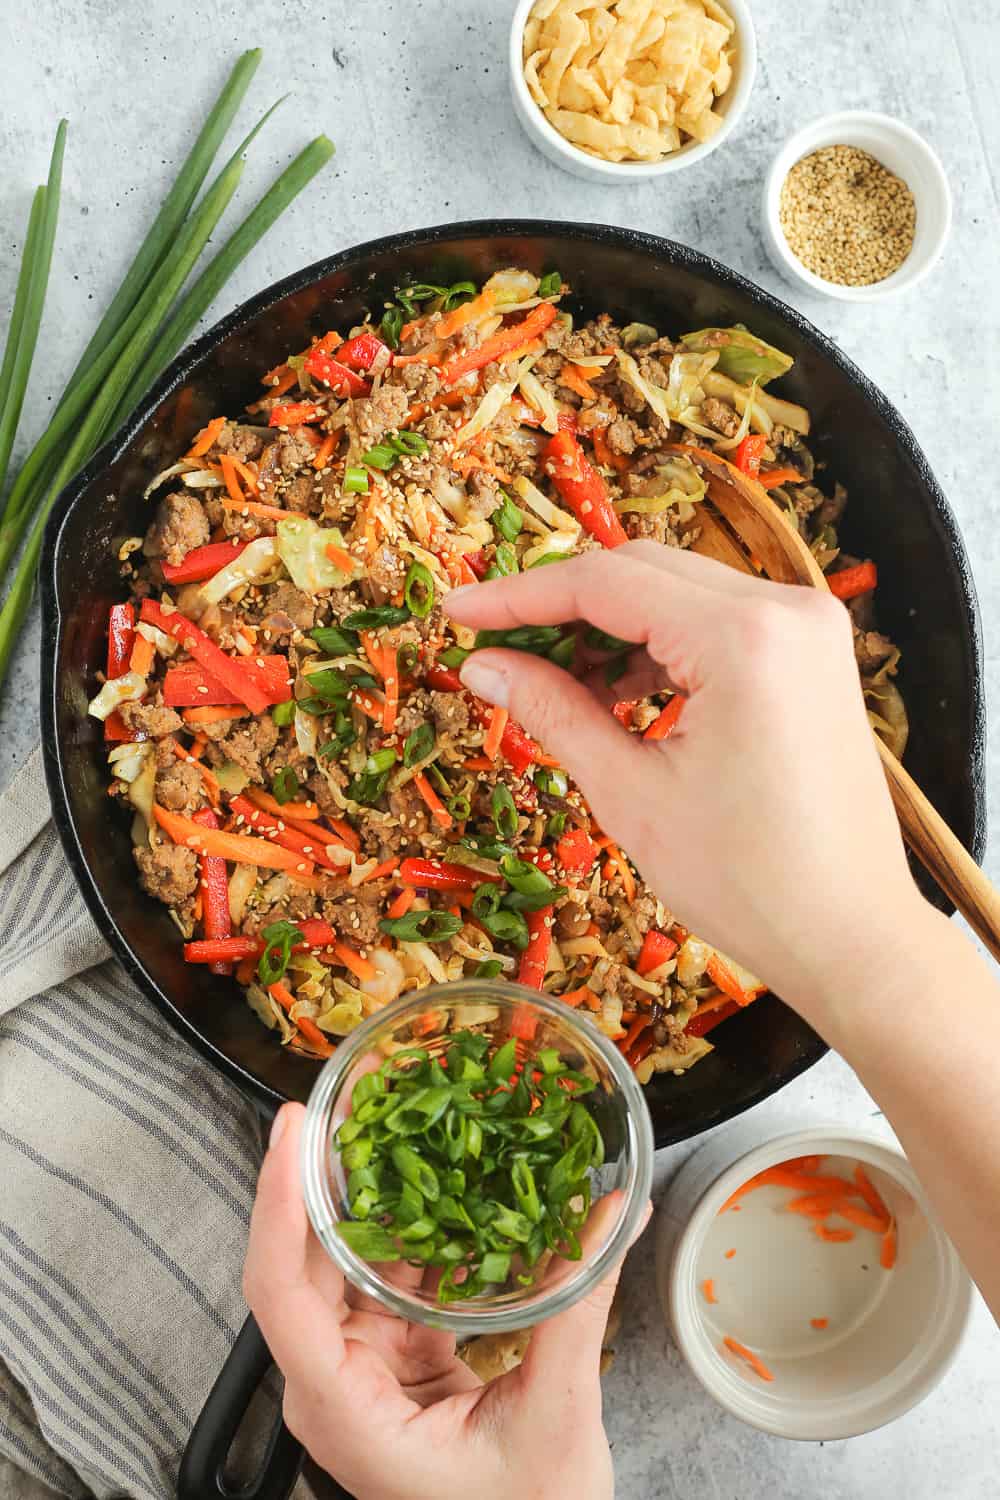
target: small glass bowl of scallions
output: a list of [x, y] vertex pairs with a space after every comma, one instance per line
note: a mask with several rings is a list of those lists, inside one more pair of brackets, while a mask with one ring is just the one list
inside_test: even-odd
[[315, 1231], [332, 1259], [354, 1285], [400, 1317], [466, 1335], [522, 1329], [567, 1309], [608, 1274], [640, 1229], [651, 1187], [654, 1144], [643, 1092], [623, 1057], [586, 1017], [543, 994], [502, 980], [483, 978], [414, 991], [369, 1018], [346, 1039], [326, 1065], [309, 1100], [302, 1142], [302, 1170], [306, 1205]]

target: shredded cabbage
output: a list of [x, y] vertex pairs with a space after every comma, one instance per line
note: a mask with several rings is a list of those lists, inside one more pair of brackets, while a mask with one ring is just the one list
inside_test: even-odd
[[318, 740], [318, 721], [315, 716], [296, 709], [294, 719], [294, 730], [297, 748], [305, 756], [315, 758]]
[[183, 473], [182, 482], [187, 486], [193, 488], [221, 488], [224, 484], [223, 480], [214, 470], [197, 469]]
[[198, 465], [189, 460], [182, 460], [157, 474], [142, 493], [145, 500], [168, 479], [180, 474], [185, 474], [198, 470]]
[[512, 397], [526, 370], [530, 370], [531, 361], [523, 361], [519, 364], [517, 376], [512, 381], [498, 381], [488, 390], [471, 418], [456, 434], [455, 445], [459, 448], [488, 427]]
[[276, 546], [278, 555], [297, 587], [312, 595], [322, 590], [346, 587], [353, 576], [338, 569], [326, 554], [326, 547], [331, 544], [344, 550], [344, 539], [338, 528], [322, 529], [311, 517], [295, 516], [278, 522], [276, 529]]
[[141, 771], [144, 763], [149, 756], [153, 748], [149, 742], [129, 743], [116, 745], [109, 753], [108, 762], [116, 778], [127, 783], [134, 781]]
[[520, 388], [528, 402], [541, 413], [543, 430], [554, 435], [558, 430], [560, 408], [551, 391], [546, 389], [530, 369], [524, 373], [519, 383]]
[[734, 451], [748, 434], [757, 391], [757, 384], [756, 380], [751, 384], [749, 398], [745, 401], [739, 427], [736, 434], [732, 438], [717, 437], [715, 441], [715, 447], [717, 451], [722, 452]]
[[645, 345], [656, 341], [658, 334], [657, 329], [651, 325], [639, 322], [634, 322], [625, 326], [622, 331], [622, 339], [625, 347], [630, 348]]
[[789, 372], [795, 363], [792, 358], [754, 335], [742, 325], [729, 328], [708, 328], [689, 333], [682, 337], [681, 342], [690, 350], [704, 352], [712, 349], [718, 353], [718, 369], [741, 385], [748, 385], [752, 382], [763, 386]]
[[238, 795], [242, 793], [250, 781], [250, 777], [244, 769], [234, 761], [229, 760], [225, 762], [215, 770], [215, 775], [221, 788], [230, 795]]
[[145, 677], [130, 671], [112, 681], [106, 682], [88, 706], [88, 714], [103, 722], [118, 708], [123, 704], [141, 699], [147, 688], [147, 681]]
[[484, 289], [493, 293], [495, 307], [505, 307], [536, 297], [540, 285], [539, 278], [527, 271], [515, 268], [508, 268], [496, 272], [486, 283]]
[[261, 580], [273, 570], [278, 556], [278, 550], [274, 538], [262, 537], [253, 541], [218, 572], [201, 586], [201, 595], [206, 604], [216, 604], [237, 588]]
[[642, 375], [635, 360], [621, 349], [616, 352], [623, 379], [637, 391], [666, 426], [674, 421], [702, 435], [714, 438], [718, 435], [697, 423], [697, 410], [705, 397], [701, 381], [715, 363], [715, 355], [687, 354], [675, 354], [671, 360], [668, 388], [664, 389], [654, 385]]
[[179, 642], [156, 627], [140, 621], [136, 627], [136, 632], [151, 643], [164, 657], [171, 657], [179, 648]]
[[256, 866], [238, 864], [233, 867], [233, 872], [229, 879], [228, 890], [228, 900], [231, 920], [234, 926], [239, 927], [242, 922], [248, 901], [257, 883], [258, 873]]
[[513, 487], [518, 496], [550, 526], [559, 531], [573, 531], [578, 538], [581, 530], [574, 517], [554, 504], [529, 480], [523, 476], [519, 476], [515, 479]]
[[[765, 391], [757, 390], [751, 422], [753, 429], [769, 437], [775, 422], [783, 425], [806, 437], [810, 430], [810, 416], [806, 409], [796, 404], [782, 400]], [[713, 370], [704, 378], [705, 393], [730, 401], [740, 412], [749, 396], [749, 388], [740, 385], [717, 370]]]
[[155, 785], [157, 770], [155, 753], [147, 757], [138, 775], [129, 783], [127, 795], [130, 802], [150, 826], [154, 822], [153, 807], [155, 796]]
[[522, 559], [522, 565], [526, 569], [543, 556], [555, 553], [565, 555], [573, 551], [580, 539], [580, 532], [577, 528], [574, 532], [564, 531], [556, 531], [549, 534], [545, 539], [526, 550]]

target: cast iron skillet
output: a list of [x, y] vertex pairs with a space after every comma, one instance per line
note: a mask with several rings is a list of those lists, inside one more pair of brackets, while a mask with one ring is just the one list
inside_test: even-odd
[[[127, 824], [109, 814], [101, 727], [85, 713], [104, 655], [108, 609], [122, 594], [115, 554], [124, 538], [145, 531], [150, 511], [141, 494], [150, 476], [173, 461], [199, 426], [218, 412], [236, 415], [259, 394], [260, 373], [329, 328], [360, 322], [366, 309], [378, 309], [399, 281], [480, 281], [502, 265], [560, 270], [573, 289], [573, 311], [653, 323], [666, 333], [743, 322], [796, 358], [780, 391], [810, 407], [824, 485], [840, 479], [851, 494], [843, 540], [850, 551], [878, 561], [880, 624], [904, 649], [903, 687], [913, 728], [906, 765], [977, 859], [985, 844], [982, 652], [975, 589], [955, 519], [911, 432], [892, 406], [838, 348], [798, 314], [737, 274], [685, 246], [631, 231], [604, 226], [487, 221], [408, 232], [334, 255], [272, 286], [228, 316], [175, 361], [135, 414], [61, 496], [48, 526], [41, 569], [44, 634], [42, 678], [43, 747], [55, 822], [91, 914], [126, 969], [184, 1039], [264, 1106], [308, 1097], [317, 1066], [280, 1048], [247, 1007], [234, 983], [183, 963], [176, 930], [163, 909], [138, 889]], [[766, 1098], [818, 1060], [825, 1046], [779, 999], [769, 996], [715, 1034], [716, 1050], [688, 1074], [655, 1079], [647, 1094], [658, 1147], [714, 1127]], [[927, 883], [929, 897], [944, 908], [941, 895]], [[837, 932], [830, 941], [851, 942], [850, 933]]]

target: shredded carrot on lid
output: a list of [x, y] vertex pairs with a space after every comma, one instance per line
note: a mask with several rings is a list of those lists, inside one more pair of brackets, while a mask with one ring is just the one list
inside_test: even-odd
[[723, 1341], [725, 1348], [741, 1359], [763, 1380], [770, 1382], [774, 1380], [774, 1375], [759, 1357], [744, 1345], [727, 1335]]
[[827, 1328], [829, 1324], [829, 1319], [824, 1317], [810, 1319], [811, 1325], [814, 1329], [823, 1330]]
[[880, 1265], [887, 1270], [892, 1269], [896, 1264], [898, 1248], [898, 1237], [896, 1224], [893, 1219], [882, 1238], [880, 1252]]
[[846, 1243], [855, 1239], [855, 1234], [853, 1230], [838, 1228], [829, 1226], [824, 1223], [817, 1223], [811, 1227], [815, 1235], [825, 1242], [830, 1243]]
[[719, 1300], [715, 1294], [714, 1280], [711, 1278], [706, 1278], [702, 1284], [702, 1291], [705, 1301], [710, 1304], [717, 1304]]
[[735, 1248], [731, 1248], [725, 1252], [725, 1256], [724, 1258], [728, 1260], [734, 1258], [737, 1252]]

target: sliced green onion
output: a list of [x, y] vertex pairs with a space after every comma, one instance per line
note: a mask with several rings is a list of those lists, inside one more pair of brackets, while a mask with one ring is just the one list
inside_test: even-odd
[[491, 797], [491, 813], [496, 830], [501, 839], [510, 840], [514, 838], [517, 832], [519, 819], [517, 809], [509, 789], [502, 783], [497, 783]]
[[325, 655], [333, 656], [356, 655], [360, 646], [356, 634], [346, 631], [338, 626], [325, 626], [315, 628], [309, 632], [311, 638], [318, 644]]
[[388, 438], [387, 443], [400, 456], [424, 455], [429, 449], [428, 440], [419, 433], [407, 430], [401, 430]]
[[410, 564], [404, 586], [404, 601], [411, 614], [418, 618], [424, 618], [430, 615], [435, 603], [435, 582], [430, 570], [421, 562], [415, 561]]
[[361, 455], [361, 463], [371, 468], [375, 468], [384, 471], [390, 469], [395, 464], [398, 454], [387, 444], [376, 444]]
[[563, 812], [551, 814], [546, 825], [546, 837], [550, 839], [559, 839], [565, 831], [567, 820], [567, 814]]
[[385, 626], [396, 626], [404, 623], [410, 618], [408, 609], [391, 605], [381, 605], [357, 611], [346, 617], [342, 623], [345, 628], [356, 631], [376, 629]]
[[376, 776], [387, 770], [392, 769], [397, 763], [397, 752], [393, 747], [388, 747], [375, 752], [369, 756], [365, 764], [365, 772], [370, 775]]
[[469, 796], [464, 793], [456, 793], [449, 800], [447, 804], [448, 811], [456, 821], [462, 822], [468, 819], [471, 813], [471, 804]]
[[584, 640], [586, 645], [594, 650], [611, 654], [617, 654], [623, 652], [630, 652], [636, 649], [638, 643], [622, 639], [601, 630], [595, 626], [589, 625], [584, 633]]
[[574, 663], [576, 647], [575, 635], [571, 634], [565, 636], [547, 653], [548, 659], [564, 669], [570, 669]]
[[423, 760], [433, 751], [435, 743], [435, 735], [434, 730], [430, 723], [425, 722], [420, 725], [407, 737], [403, 749], [403, 764], [408, 768]]
[[562, 277], [558, 271], [551, 271], [541, 277], [538, 289], [538, 296], [544, 299], [559, 296], [562, 290]]
[[442, 310], [449, 311], [466, 299], [475, 297], [478, 293], [475, 284], [470, 281], [461, 281], [452, 285], [447, 291]]
[[399, 646], [397, 658], [399, 673], [403, 676], [411, 674], [419, 662], [420, 656], [420, 649], [415, 641], [406, 641]]
[[546, 553], [532, 562], [528, 566], [528, 570], [551, 564], [570, 560], [571, 553]]
[[501, 491], [502, 497], [502, 504], [490, 517], [491, 523], [504, 539], [513, 543], [522, 530], [523, 520], [523, 513], [506, 492]]
[[282, 805], [295, 799], [300, 790], [300, 782], [294, 770], [287, 766], [279, 769], [272, 779], [272, 789], [275, 799]]
[[491, 979], [496, 977], [503, 971], [503, 966], [500, 960], [493, 959], [480, 962], [474, 970], [473, 977], [479, 979]]
[[401, 309], [394, 305], [387, 307], [383, 316], [380, 327], [385, 341], [391, 349], [396, 350], [399, 346], [400, 336], [404, 321], [404, 315]]
[[552, 883], [541, 869], [535, 865], [522, 860], [514, 855], [504, 855], [500, 861], [501, 873], [515, 891], [525, 895], [545, 894], [553, 890]]
[[472, 653], [466, 649], [454, 646], [439, 654], [437, 661], [442, 665], [449, 668], [458, 668], [465, 662]]
[[421, 911], [412, 909], [401, 917], [382, 919], [379, 924], [380, 930], [400, 941], [434, 943], [445, 941], [456, 934], [463, 927], [462, 919], [448, 912], [429, 910]]
[[348, 466], [345, 471], [344, 482], [344, 493], [368, 494], [369, 489], [369, 477], [366, 469], [359, 466]]
[[293, 699], [273, 706], [271, 716], [275, 724], [280, 727], [286, 727], [292, 724], [294, 720], [296, 704]]
[[502, 542], [496, 548], [494, 562], [488, 570], [485, 576], [487, 580], [500, 577], [513, 575], [518, 572], [518, 560], [513, 545], [507, 542]]
[[476, 633], [474, 651], [495, 647], [524, 651], [535, 654], [546, 654], [563, 640], [562, 628], [557, 626], [525, 625], [508, 629], [481, 630]]
[[266, 945], [258, 963], [258, 975], [262, 984], [266, 987], [278, 982], [283, 978], [289, 963], [293, 945], [304, 943], [304, 935], [294, 923], [287, 921], [279, 921], [264, 928], [260, 934]]
[[566, 797], [569, 788], [568, 775], [560, 768], [541, 767], [536, 770], [534, 777], [535, 784], [539, 790], [553, 796], [562, 798]]

